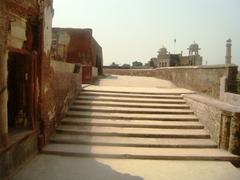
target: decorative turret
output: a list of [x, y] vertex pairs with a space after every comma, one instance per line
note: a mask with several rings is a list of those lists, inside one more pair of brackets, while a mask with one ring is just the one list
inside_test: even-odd
[[198, 44], [196, 42], [195, 44], [195, 40], [194, 43], [190, 45], [188, 49], [189, 51], [189, 56], [196, 55], [200, 54], [198, 53], [200, 49]]
[[160, 50], [158, 52], [159, 55], [167, 55], [168, 53], [167, 48], [163, 46], [162, 45], [162, 49], [161, 47]]

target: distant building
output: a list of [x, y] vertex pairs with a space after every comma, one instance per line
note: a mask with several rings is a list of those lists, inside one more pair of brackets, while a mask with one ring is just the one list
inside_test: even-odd
[[178, 54], [172, 54], [167, 51], [167, 48], [163, 47], [158, 51], [158, 55], [157, 58], [152, 58], [151, 60], [153, 63], [154, 67], [163, 67], [182, 66], [191, 66], [202, 65], [202, 58], [199, 54], [199, 51], [200, 49], [198, 44], [194, 42], [194, 43], [190, 45], [188, 49], [189, 51], [189, 55], [187, 56], [183, 56], [182, 53]]

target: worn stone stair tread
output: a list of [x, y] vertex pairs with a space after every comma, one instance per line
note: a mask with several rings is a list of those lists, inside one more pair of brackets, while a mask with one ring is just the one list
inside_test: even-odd
[[83, 91], [79, 94], [82, 96], [82, 95], [93, 96], [102, 96], [117, 97], [115, 96], [120, 97], [125, 97], [146, 98], [161, 98], [178, 99], [183, 99], [183, 97], [178, 94], [179, 95], [173, 94], [165, 94], [157, 95], [159, 94], [154, 95], [150, 94], [143, 94], [137, 93], [133, 94], [127, 93], [129, 94], [123, 93], [118, 93], [114, 92], [116, 93], [108, 92], [95, 92], [87, 91]]
[[78, 96], [77, 100], [91, 100], [106, 101], [123, 102], [131, 102], [148, 103], [179, 103], [184, 103], [186, 102], [182, 99], [160, 99], [144, 98], [134, 98], [128, 97], [130, 98], [124, 97], [114, 97], [98, 96], [87, 96], [81, 95], [79, 96]]
[[187, 89], [181, 88], [152, 88], [146, 87], [148, 88], [138, 87], [128, 87], [104, 86], [100, 86], [92, 85], [87, 87], [86, 87], [82, 90], [86, 91], [103, 92], [110, 92], [115, 93], [113, 92], [122, 93], [133, 93], [150, 94], [191, 94], [196, 92]]
[[[120, 89], [116, 90], [110, 90], [105, 88], [103, 89], [93, 89], [95, 88], [89, 89], [92, 87], [84, 87], [81, 92], [101, 93], [105, 93], [120, 94], [118, 93], [129, 95], [139, 95], [137, 94], [144, 95], [177, 95], [185, 94], [186, 91], [179, 91], [176, 89], [173, 90], [172, 88], [170, 89], [165, 89], [165, 91], [160, 90], [160, 92], [158, 88], [158, 91], [143, 91], [147, 88], [139, 88], [135, 91], [132, 90], [132, 86], [131, 88], [127, 87], [128, 88], [120, 87]], [[191, 94], [194, 93], [193, 91]], [[169, 90], [171, 91], [166, 91]], [[111, 86], [110, 88], [112, 88]], [[123, 88], [125, 89], [122, 89]]]
[[142, 159], [168, 159], [181, 160], [179, 159], [186, 160], [220, 160], [224, 161], [235, 160], [239, 160], [239, 157], [222, 150], [210, 148], [209, 149], [181, 148], [156, 148], [134, 147], [126, 147], [104, 146], [78, 145], [60, 144], [48, 144], [42, 151], [43, 153], [48, 154], [62, 155], [71, 156], [89, 156], [94, 157], [117, 158], [124, 158], [131, 159], [129, 158]]
[[129, 114], [125, 113], [111, 113], [107, 112], [107, 113], [100, 112], [96, 112], [86, 111], [88, 112], [80, 111], [68, 111], [66, 114], [67, 117], [83, 117], [92, 118], [96, 118], [119, 119], [129, 119], [148, 120], [158, 120], [175, 121], [179, 121], [177, 120], [184, 121], [198, 121], [197, 117], [195, 115], [189, 114], [183, 114], [185, 115], [179, 114], [137, 114], [133, 113]]
[[72, 118], [66, 117], [60, 122], [64, 125], [86, 125], [99, 126], [103, 126], [110, 127], [108, 126], [119, 127], [142, 127], [161, 128], [168, 128], [191, 129], [203, 129], [203, 125], [198, 122], [192, 121], [194, 122], [188, 121], [158, 121], [138, 120], [119, 120], [105, 119], [101, 119], [81, 118]]
[[165, 104], [157, 103], [144, 103], [126, 102], [116, 102], [106, 101], [100, 102], [102, 101], [88, 100], [76, 100], [74, 103], [74, 105], [89, 105], [102, 106], [119, 107], [137, 107], [142, 108], [140, 107], [149, 108], [175, 108], [184, 109], [191, 108], [188, 105], [184, 104], [171, 104], [163, 103]]
[[109, 136], [118, 136], [147, 137], [163, 137], [184, 138], [210, 138], [210, 135], [203, 129], [190, 129], [192, 130], [186, 129], [170, 129], [142, 128], [133, 128], [113, 127], [109, 127], [89, 126], [81, 126], [80, 128], [77, 126], [63, 125], [59, 125], [61, 126], [57, 127], [57, 132], [65, 133], [70, 134], [87, 134]]
[[150, 138], [132, 137], [128, 137], [106, 136], [92, 136], [84, 135], [58, 134], [53, 135], [50, 140], [52, 144], [53, 143], [74, 144], [88, 144], [97, 145], [116, 146], [120, 146], [141, 147], [163, 147], [168, 148], [166, 147], [177, 148], [215, 148], [217, 147], [216, 143], [209, 139], [183, 139], [177, 138], [179, 139], [167, 138]]
[[115, 108], [117, 107], [100, 106], [96, 106], [72, 105], [70, 108], [70, 110], [77, 111], [84, 111], [101, 112], [108, 112], [113, 113], [111, 112], [127, 113], [131, 113], [152, 114], [193, 114], [193, 111], [189, 109], [163, 109], [157, 108], [159, 109], [147, 108], [143, 108], [125, 107], [121, 107]]

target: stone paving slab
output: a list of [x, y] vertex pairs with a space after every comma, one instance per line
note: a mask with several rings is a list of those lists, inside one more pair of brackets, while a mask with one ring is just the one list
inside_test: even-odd
[[130, 76], [113, 75], [109, 75], [105, 77], [104, 78], [97, 81], [96, 84], [100, 86], [118, 86], [137, 87], [148, 87], [165, 88], [172, 88], [176, 87], [173, 83], [167, 80], [163, 80], [158, 78], [152, 77], [148, 77]]
[[16, 175], [12, 180], [85, 180], [239, 180], [240, 175], [240, 171], [228, 162], [204, 161], [177, 161], [157, 160], [159, 161], [151, 160], [132, 160], [110, 159], [81, 158], [57, 156], [39, 155], [28, 164], [20, 171]]

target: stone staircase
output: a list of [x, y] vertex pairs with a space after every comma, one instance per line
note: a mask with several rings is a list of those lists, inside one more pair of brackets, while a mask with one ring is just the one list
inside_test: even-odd
[[233, 161], [238, 159], [238, 157], [227, 152], [217, 148], [217, 144], [211, 140], [208, 132], [207, 132], [181, 96], [181, 93], [168, 92], [164, 93], [130, 92], [99, 90], [83, 90], [69, 110], [59, 126], [56, 130], [56, 134], [52, 136], [50, 143], [41, 152], [48, 154], [89, 157], [112, 158], [139, 159], [158, 159], [181, 160], [212, 160]]

